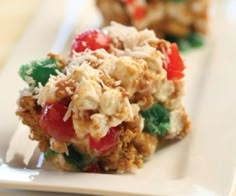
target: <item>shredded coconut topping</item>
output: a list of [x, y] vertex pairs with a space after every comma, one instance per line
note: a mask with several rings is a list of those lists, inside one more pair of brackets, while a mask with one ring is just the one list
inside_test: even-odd
[[[167, 51], [158, 51], [156, 47], [160, 40], [156, 38], [154, 32], [148, 30], [144, 30], [139, 32], [133, 27], [126, 27], [113, 22], [111, 26], [104, 29], [112, 41], [111, 51], [108, 52], [103, 49], [98, 49], [94, 51], [87, 49], [83, 52], [78, 53], [74, 52], [62, 74], [61, 72], [56, 76], [51, 76], [49, 80], [45, 86], [40, 85], [35, 90], [35, 97], [39, 105], [43, 106], [45, 103], [59, 101], [69, 96], [70, 102], [68, 108], [63, 120], [68, 120], [71, 116], [76, 135], [79, 139], [85, 137], [89, 134], [93, 137], [98, 139], [106, 135], [110, 128], [117, 126], [123, 122], [128, 122], [138, 118], [141, 129], [143, 126], [143, 119], [138, 112], [156, 100], [164, 101], [172, 94], [171, 81], [166, 80], [166, 72], [163, 66], [163, 60], [166, 56]], [[169, 43], [165, 42], [167, 49]], [[71, 86], [63, 85], [65, 83]], [[151, 96], [155, 98], [147, 98]]]

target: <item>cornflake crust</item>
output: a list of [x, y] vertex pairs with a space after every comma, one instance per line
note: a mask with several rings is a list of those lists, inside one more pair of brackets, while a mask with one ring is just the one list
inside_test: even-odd
[[177, 46], [156, 37], [153, 31], [146, 30], [138, 31], [132, 27], [126, 27], [115, 22], [99, 31], [95, 30], [88, 31], [78, 36], [74, 41], [69, 59], [67, 62], [57, 55], [50, 54], [46, 59], [33, 62], [27, 65], [23, 65], [20, 71], [21, 77], [30, 85], [22, 91], [18, 103], [17, 115], [21, 117], [23, 123], [31, 128], [30, 139], [38, 141], [40, 150], [44, 153], [46, 159], [62, 170], [75, 171], [107, 173], [113, 172], [118, 173], [130, 172], [143, 166], [143, 163], [153, 155], [160, 143], [183, 138], [189, 130], [190, 123], [181, 101], [183, 94], [184, 83], [183, 79], [184, 64], [179, 55]]
[[103, 22], [106, 27], [111, 21], [115, 21], [126, 25], [130, 25], [134, 26], [138, 29], [142, 29], [146, 28], [153, 29], [158, 37], [165, 37], [168, 35], [179, 37], [185, 37], [194, 32], [204, 34], [207, 32], [208, 14], [209, 0], [96, 0], [96, 4], [100, 11], [103, 17]]

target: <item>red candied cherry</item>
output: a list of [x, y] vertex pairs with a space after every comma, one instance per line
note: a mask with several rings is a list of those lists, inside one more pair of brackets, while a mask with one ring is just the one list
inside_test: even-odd
[[118, 141], [118, 140], [120, 133], [118, 129], [119, 128], [114, 127], [112, 128], [110, 128], [107, 134], [99, 140], [98, 141], [91, 136], [89, 136], [89, 145], [91, 150], [95, 150], [99, 152], [100, 153], [102, 153], [109, 150], [113, 148], [117, 145]]
[[129, 5], [130, 4], [132, 4], [136, 1], [134, 0], [124, 0], [125, 3]]
[[59, 141], [67, 141], [71, 139], [71, 138], [75, 136], [75, 133], [71, 117], [65, 121], [63, 119], [64, 116], [67, 111], [68, 107], [62, 102], [57, 102], [55, 103], [49, 104], [45, 104], [43, 108], [42, 109], [40, 117], [39, 124], [43, 131], [48, 135], [54, 138]]
[[176, 43], [172, 43], [170, 47], [171, 51], [168, 55], [169, 60], [168, 64], [164, 67], [166, 69], [167, 73], [167, 78], [170, 80], [176, 80], [180, 79], [184, 77], [184, 73], [183, 72], [185, 68], [183, 61], [179, 53], [178, 47]]
[[145, 6], [141, 5], [139, 5], [135, 7], [134, 14], [133, 15], [135, 16], [133, 16], [135, 20], [138, 20], [136, 21], [143, 19], [146, 13], [146, 9]]
[[110, 37], [99, 30], [88, 30], [83, 33], [76, 36], [72, 44], [72, 51], [81, 52], [82, 52], [86, 49], [94, 50], [98, 49], [103, 48], [106, 50], [108, 49], [111, 42], [111, 41]]
[[94, 163], [93, 163], [82, 170], [85, 172], [92, 173], [102, 173], [102, 171], [98, 163], [96, 162]]

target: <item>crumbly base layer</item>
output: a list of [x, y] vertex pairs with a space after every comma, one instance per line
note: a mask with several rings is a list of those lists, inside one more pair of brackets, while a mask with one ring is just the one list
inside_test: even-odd
[[[118, 173], [131, 172], [136, 169], [142, 167], [144, 162], [150, 158], [156, 151], [159, 145], [160, 144], [164, 144], [171, 140], [176, 139], [181, 139], [186, 136], [189, 130], [190, 126], [190, 122], [184, 109], [182, 111], [182, 119], [184, 126], [183, 130], [179, 134], [174, 137], [168, 138], [168, 134], [166, 137], [158, 137], [155, 135], [150, 134], [143, 131], [143, 132], [136, 128], [135, 122], [128, 123], [124, 123], [121, 128], [121, 132], [117, 146], [113, 149], [109, 151], [104, 154], [97, 157], [99, 165], [104, 173]], [[39, 143], [39, 147], [42, 152], [46, 151], [49, 146], [49, 139], [44, 133], [41, 129], [38, 123], [39, 122], [40, 108], [37, 107], [36, 100], [31, 96], [25, 96], [20, 98], [19, 103], [19, 108], [17, 114], [22, 118], [22, 122], [31, 128], [30, 139], [37, 140]], [[77, 169], [75, 166], [67, 162], [60, 153], [53, 158], [50, 162], [59, 169], [69, 171], [76, 171]]]

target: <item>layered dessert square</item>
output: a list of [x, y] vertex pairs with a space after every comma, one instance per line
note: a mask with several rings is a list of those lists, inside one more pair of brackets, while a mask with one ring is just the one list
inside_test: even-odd
[[17, 114], [21, 119], [23, 123], [30, 127], [30, 139], [38, 141], [40, 150], [44, 153], [45, 159], [62, 170], [73, 171], [108, 173], [119, 173], [130, 172], [142, 166], [156, 151], [160, 145], [171, 140], [182, 139], [188, 132], [190, 124], [182, 102], [184, 83], [183, 79], [185, 66], [176, 44], [157, 38], [153, 31], [145, 30], [139, 31], [133, 27], [129, 27], [113, 22], [110, 26], [105, 27], [101, 30], [89, 30], [76, 36], [73, 42], [69, 57], [65, 59], [56, 54], [49, 53], [47, 57], [21, 66], [19, 73], [21, 77], [28, 85], [21, 93], [18, 102]]

